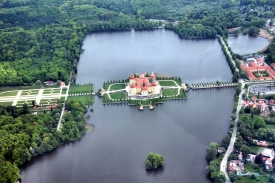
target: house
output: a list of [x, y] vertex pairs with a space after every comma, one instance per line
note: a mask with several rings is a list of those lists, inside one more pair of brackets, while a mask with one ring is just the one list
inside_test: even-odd
[[248, 154], [246, 158], [246, 161], [253, 163], [255, 162], [255, 159], [256, 155], [250, 154]]
[[268, 147], [268, 142], [264, 141], [260, 141], [253, 139], [254, 144], [255, 143], [259, 146], [263, 146]]
[[263, 158], [264, 163], [265, 161], [266, 169], [272, 168], [272, 161], [274, 158], [274, 150], [269, 148], [263, 148], [259, 149], [257, 156], [259, 154], [261, 154]]
[[238, 159], [241, 160], [243, 159], [243, 155], [241, 151], [238, 155]]
[[50, 80], [47, 81], [43, 83], [46, 85], [54, 85], [54, 82]]
[[225, 149], [221, 147], [218, 147], [217, 151], [218, 153], [222, 153], [225, 152]]
[[252, 98], [252, 101], [256, 101], [257, 99], [256, 95], [255, 97], [254, 95]]
[[232, 171], [234, 170], [238, 172], [236, 173], [239, 174], [239, 173], [244, 171], [244, 163], [242, 161], [238, 160], [231, 160], [229, 163], [229, 170]]

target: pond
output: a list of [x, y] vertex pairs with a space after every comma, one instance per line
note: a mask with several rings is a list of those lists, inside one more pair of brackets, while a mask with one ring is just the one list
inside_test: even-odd
[[240, 35], [236, 36], [229, 36], [228, 39], [228, 44], [231, 48], [234, 53], [242, 55], [246, 54], [250, 54], [255, 53], [262, 50], [263, 49], [269, 44], [269, 41], [266, 39], [262, 37], [256, 36], [243, 35]]
[[[72, 183], [79, 182], [83, 183], [94, 182], [118, 182], [122, 183], [137, 182], [209, 182], [205, 169], [207, 163], [205, 159], [206, 147], [212, 142], [220, 142], [228, 132], [233, 105], [234, 88], [221, 88], [192, 91], [187, 92], [188, 99], [167, 101], [163, 104], [159, 105], [152, 111], [147, 108], [143, 111], [139, 111], [134, 107], [123, 105], [103, 105], [101, 98], [95, 98], [94, 112], [89, 112], [90, 118], [86, 122], [95, 125], [95, 131], [85, 135], [80, 141], [66, 144], [49, 153], [36, 158], [22, 167], [21, 172], [23, 182], [32, 183], [56, 183], [61, 182]], [[132, 73], [152, 72], [180, 76], [184, 82], [190, 83], [204, 82], [227, 81], [231, 80], [232, 75], [217, 39], [195, 40], [181, 40], [174, 32], [165, 30], [157, 30], [153, 31], [133, 31], [106, 33], [97, 33], [87, 36], [82, 47], [86, 51], [81, 55], [78, 67], [77, 83], [94, 83], [96, 89], [101, 88], [104, 81], [119, 80], [126, 79]], [[145, 159], [149, 152], [158, 153], [164, 155], [164, 167], [156, 171], [145, 171]]]

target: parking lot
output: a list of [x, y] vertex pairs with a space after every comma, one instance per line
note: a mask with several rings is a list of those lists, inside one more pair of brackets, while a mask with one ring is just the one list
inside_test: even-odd
[[275, 94], [275, 83], [271, 83], [273, 84], [265, 84], [253, 85], [249, 87], [250, 93], [253, 93], [255, 95], [259, 94], [257, 93], [260, 92], [260, 94]]

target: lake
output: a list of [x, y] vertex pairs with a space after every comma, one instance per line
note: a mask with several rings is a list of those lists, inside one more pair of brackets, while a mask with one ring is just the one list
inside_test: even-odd
[[231, 48], [234, 53], [242, 55], [246, 54], [250, 54], [255, 53], [261, 50], [266, 47], [269, 43], [268, 40], [262, 37], [256, 36], [243, 35], [239, 35], [237, 36], [229, 36], [228, 39], [228, 44]]
[[[26, 163], [21, 169], [22, 181], [28, 183], [55, 183], [118, 182], [122, 183], [135, 182], [182, 182], [186, 183], [193, 182], [211, 182], [207, 177], [205, 169], [207, 163], [205, 159], [206, 147], [212, 142], [220, 142], [228, 132], [233, 105], [234, 88], [223, 88], [219, 89], [210, 89], [187, 92], [188, 99], [167, 101], [151, 111], [147, 108], [142, 112], [133, 107], [125, 105], [103, 105], [100, 98], [95, 98], [94, 112], [88, 112], [91, 117], [86, 123], [95, 124], [95, 131], [87, 134], [79, 141], [66, 144], [49, 153], [35, 158], [30, 162]], [[217, 39], [191, 40], [181, 40], [174, 32], [166, 30], [157, 30], [153, 31], [136, 31], [95, 33], [86, 37], [83, 47], [85, 51], [81, 56], [78, 66], [77, 83], [94, 83], [96, 89], [101, 88], [104, 81], [119, 80], [126, 79], [132, 73], [152, 72], [180, 76], [184, 82], [191, 84], [200, 82], [230, 81], [232, 75]], [[145, 160], [149, 152], [158, 153], [164, 155], [164, 167], [156, 171], [145, 171]]]

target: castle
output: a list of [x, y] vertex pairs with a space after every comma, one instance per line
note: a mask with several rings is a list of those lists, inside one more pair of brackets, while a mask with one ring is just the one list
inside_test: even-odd
[[148, 97], [161, 94], [161, 87], [157, 81], [156, 82], [156, 78], [155, 74], [152, 73], [149, 77], [147, 77], [143, 74], [141, 74], [137, 77], [135, 77], [132, 73], [129, 78], [129, 83], [127, 87], [126, 91], [128, 91], [128, 95], [129, 97], [134, 96]]

